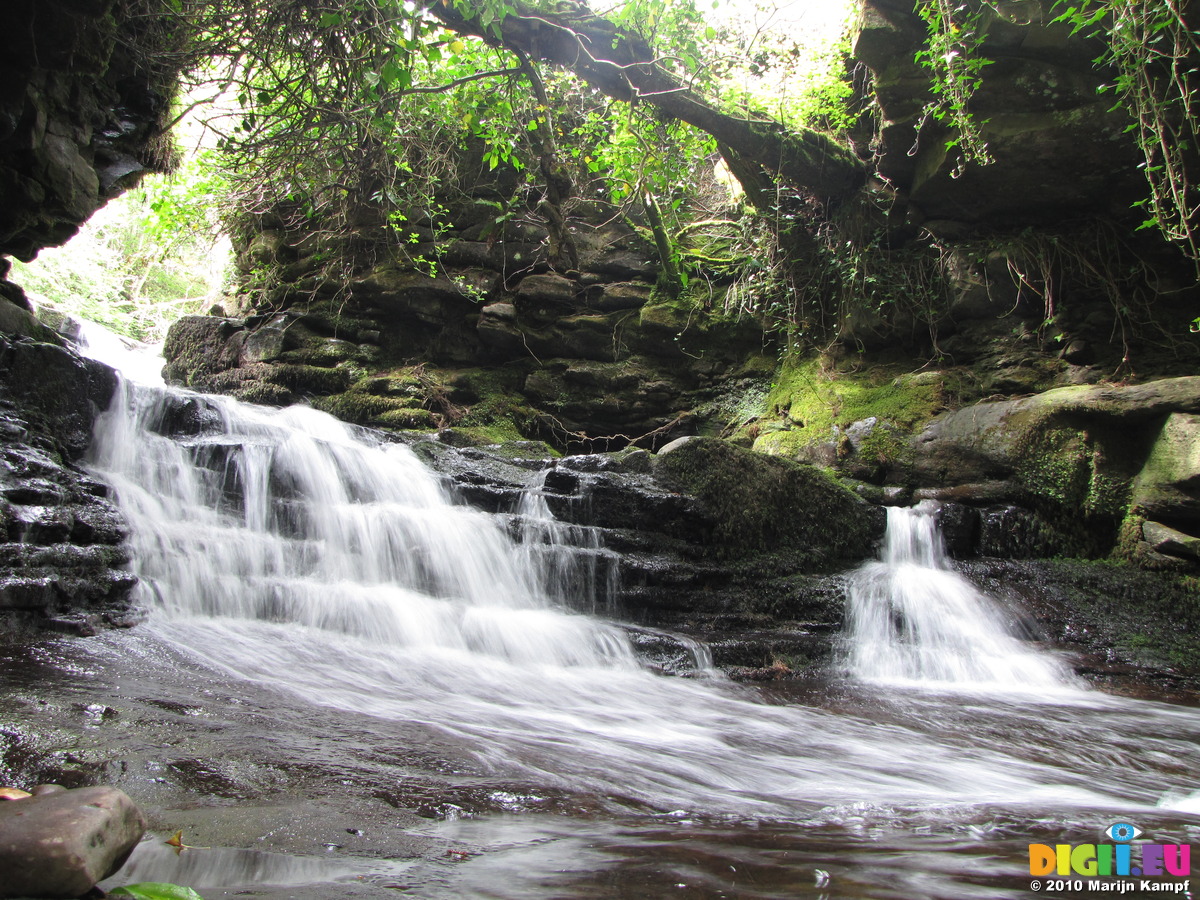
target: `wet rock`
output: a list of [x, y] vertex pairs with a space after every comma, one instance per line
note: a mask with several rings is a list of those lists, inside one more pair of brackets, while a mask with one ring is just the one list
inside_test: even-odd
[[163, 375], [167, 381], [201, 389], [212, 376], [236, 367], [240, 363], [242, 349], [247, 337], [244, 320], [201, 316], [185, 316], [171, 325], [162, 351], [167, 362]]
[[37, 626], [93, 634], [96, 628], [130, 623], [130, 593], [137, 580], [124, 569], [129, 558], [123, 543], [128, 531], [123, 518], [109, 498], [107, 488], [80, 470], [74, 463], [89, 441], [95, 416], [109, 401], [114, 382], [111, 370], [56, 346], [9, 342], [0, 337], [0, 366], [7, 364], [6, 377], [0, 381], [0, 579], [0, 614]]
[[1195, 536], [1153, 521], [1147, 521], [1142, 524], [1143, 539], [1153, 551], [1167, 555], [1200, 561], [1200, 537]]
[[4, 379], [0, 395], [20, 404], [34, 426], [54, 436], [55, 442], [71, 460], [78, 459], [90, 443], [92, 426], [97, 411], [107, 408], [116, 386], [116, 375], [110, 368], [93, 360], [81, 358], [71, 350], [52, 344], [9, 340], [0, 335], [0, 378]]
[[1157, 519], [1161, 518], [1171, 521], [1200, 521], [1200, 415], [1188, 413], [1172, 413], [1166, 419], [1132, 487], [1131, 506], [1135, 512]]
[[76, 898], [90, 890], [96, 883], [119, 870], [143, 835], [146, 825], [141, 813], [127, 795], [113, 787], [87, 787], [68, 791], [50, 792], [0, 804], [0, 870], [6, 874], [0, 889], [0, 897]]
[[[1200, 676], [1200, 612], [1192, 575], [1142, 571], [1134, 567], [1075, 560], [1001, 560], [985, 558], [955, 564], [957, 569], [993, 596], [1031, 612], [1040, 630], [1059, 647], [1077, 652], [1077, 666], [1092, 678], [1117, 683], [1151, 677], [1166, 684]], [[1114, 665], [1138, 667], [1125, 674], [1113, 672]]]
[[936, 519], [938, 526], [941, 531], [947, 552], [954, 558], [963, 558], [974, 554], [979, 540], [980, 524], [980, 515], [977, 509], [958, 503], [947, 503], [940, 506], [937, 512]]
[[1064, 551], [1064, 541], [1060, 533], [1035, 512], [1018, 506], [1007, 505], [980, 511], [976, 551], [979, 555], [1008, 559], [1026, 559], [1056, 555]]

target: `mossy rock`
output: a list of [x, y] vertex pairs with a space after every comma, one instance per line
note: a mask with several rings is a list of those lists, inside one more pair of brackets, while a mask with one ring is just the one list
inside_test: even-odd
[[[952, 376], [941, 372], [910, 373], [895, 365], [879, 366], [863, 372], [838, 372], [819, 357], [785, 361], [766, 399], [766, 416], [740, 430], [753, 440], [753, 449], [768, 454], [837, 464], [846, 460], [898, 478], [912, 465], [914, 453], [910, 437], [945, 406]], [[854, 446], [845, 436], [854, 423], [864, 423], [865, 437]]]
[[742, 449], [719, 439], [691, 438], [661, 454], [655, 461], [654, 474], [669, 488], [697, 496], [713, 521], [713, 541], [717, 555], [728, 558], [773, 551], [799, 551], [809, 556], [814, 564], [868, 557], [883, 529], [883, 511], [864, 502], [819, 468]]
[[436, 428], [438, 423], [433, 413], [426, 409], [409, 407], [388, 410], [373, 417], [370, 423], [379, 427], [409, 430], [432, 430]]
[[410, 421], [416, 421], [418, 412], [428, 414], [428, 410], [416, 410], [408, 399], [378, 396], [356, 391], [348, 391], [331, 396], [318, 398], [313, 401], [314, 407], [353, 424], [404, 428], [425, 427], [434, 427], [432, 418], [428, 420], [430, 424], [423, 426], [406, 424]]
[[295, 395], [286, 387], [272, 383], [253, 379], [242, 382], [233, 388], [223, 391], [244, 402], [268, 406], [288, 406], [296, 401]]
[[335, 394], [346, 390], [350, 385], [350, 374], [342, 369], [334, 369], [316, 366], [287, 364], [276, 364], [271, 366], [266, 380], [290, 389], [300, 394], [316, 395]]

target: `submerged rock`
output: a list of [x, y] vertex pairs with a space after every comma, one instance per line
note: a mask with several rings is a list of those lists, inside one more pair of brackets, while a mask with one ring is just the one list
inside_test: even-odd
[[143, 835], [146, 824], [140, 811], [126, 794], [114, 787], [100, 786], [46, 792], [0, 804], [0, 871], [6, 876], [0, 886], [0, 897], [75, 898], [90, 890], [98, 882], [119, 870]]

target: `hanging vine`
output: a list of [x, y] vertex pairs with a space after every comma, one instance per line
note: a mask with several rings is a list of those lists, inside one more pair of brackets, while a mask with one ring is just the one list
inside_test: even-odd
[[951, 130], [947, 146], [958, 151], [959, 160], [951, 176], [959, 177], [969, 163], [987, 165], [994, 162], [981, 129], [986, 124], [971, 113], [970, 101], [982, 82], [982, 71], [993, 62], [980, 53], [984, 40], [982, 25], [982, 10], [948, 0], [923, 0], [917, 4], [917, 11], [928, 30], [927, 42], [914, 59], [931, 73], [933, 97], [923, 110], [917, 143], [908, 153], [915, 156], [924, 126], [934, 120]]
[[[1200, 39], [1186, 21], [1178, 0], [1057, 0], [1055, 9], [1063, 10], [1056, 21], [1071, 24], [1074, 32], [1103, 40], [1106, 48], [1095, 64], [1112, 67], [1116, 78], [1101, 89], [1114, 95], [1117, 107], [1125, 108], [1134, 120], [1129, 127], [1144, 157], [1143, 170], [1149, 189], [1148, 197], [1139, 204], [1148, 214], [1141, 227], [1158, 229], [1191, 259], [1200, 278], [1200, 236], [1196, 219], [1200, 208], [1200, 192], [1195, 181], [1200, 145], [1200, 117], [1196, 114], [1200, 95]], [[1200, 331], [1199, 318], [1192, 328]]]

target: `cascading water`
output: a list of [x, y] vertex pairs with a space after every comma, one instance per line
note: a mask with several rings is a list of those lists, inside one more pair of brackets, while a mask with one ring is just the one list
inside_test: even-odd
[[915, 508], [890, 508], [880, 561], [867, 563], [851, 576], [848, 591], [848, 664], [853, 675], [866, 680], [1009, 689], [1037, 689], [1062, 688], [1076, 684], [1064, 665], [1048, 654], [1034, 650], [1012, 635], [1012, 627], [996, 604], [950, 567], [936, 520], [937, 504], [927, 500]]
[[519, 546], [526, 563], [525, 569], [535, 574], [540, 592], [564, 606], [592, 613], [612, 613], [619, 584], [619, 567], [616, 555], [604, 547], [597, 528], [561, 522], [552, 514], [546, 499], [544, 485], [549, 468], [535, 474], [522, 496], [517, 511]]
[[300, 406], [275, 411], [223, 399], [194, 400], [215, 420], [200, 434], [179, 442], [160, 433], [172, 410], [171, 393], [126, 385], [97, 425], [91, 459], [94, 469], [113, 484], [131, 524], [139, 577], [170, 613], [290, 623], [363, 637], [382, 644], [481, 652], [516, 661], [633, 666], [632, 652], [616, 628], [551, 610], [546, 586], [559, 586], [564, 565], [546, 526], [533, 536], [543, 567], [524, 564], [493, 517], [449, 502], [433, 476], [407, 447], [370, 440], [329, 416]]
[[[454, 504], [412, 452], [307, 409], [271, 410], [164, 389], [125, 385], [97, 428], [93, 466], [112, 483], [131, 524], [134, 564], [155, 614], [134, 634], [101, 636], [91, 646], [93, 668], [119, 670], [135, 657], [152, 683], [221, 684], [234, 700], [272, 710], [273, 728], [292, 731], [332, 769], [348, 768], [365, 731], [396, 747], [428, 741], [475, 762], [474, 782], [507, 798], [515, 779], [530, 789], [602, 798], [645, 824], [599, 816], [587, 841], [560, 845], [565, 826], [522, 819], [537, 834], [531, 854], [496, 878], [483, 856], [450, 876], [438, 868], [414, 889], [426, 897], [587, 898], [665, 895], [702, 875], [711, 896], [796, 897], [830, 879], [855, 886], [846, 897], [1025, 897], [1021, 855], [1027, 835], [1093, 830], [1118, 814], [1179, 824], [1156, 807], [1168, 793], [1177, 809], [1200, 787], [1200, 716], [1189, 710], [1071, 690], [1035, 697], [1007, 687], [1064, 683], [1058, 665], [990, 626], [981, 651], [974, 625], [987, 615], [942, 562], [928, 511], [894, 512], [886, 556], [853, 575], [851, 667], [871, 688], [845, 683], [795, 702], [764, 702], [754, 690], [724, 682], [658, 677], [638, 665], [621, 628], [561, 608], [591, 606], [589, 596], [566, 597], [608, 564], [597, 546], [570, 561], [555, 548], [578, 533], [553, 522], [535, 483], [515, 524]], [[635, 893], [611, 887], [594, 871], [567, 885], [562, 873], [617, 868], [641, 858], [671, 874], [655, 881], [633, 862]], [[507, 847], [502, 824], [484, 818], [455, 833]], [[898, 680], [957, 686], [953, 694], [907, 691], [877, 682]], [[373, 777], [400, 779], [382, 762]], [[670, 862], [673, 846], [689, 861]], [[987, 693], [963, 702], [981, 684]]]

